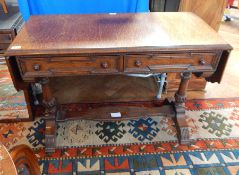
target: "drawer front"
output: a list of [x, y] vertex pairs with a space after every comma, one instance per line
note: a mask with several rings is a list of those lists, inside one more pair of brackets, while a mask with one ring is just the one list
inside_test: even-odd
[[11, 43], [12, 41], [12, 35], [10, 34], [0, 34], [0, 43], [3, 43], [1, 44], [6, 43]]
[[208, 71], [212, 71], [216, 69], [219, 59], [218, 53], [185, 53], [179, 54], [174, 53], [176, 54], [166, 54], [144, 55], [129, 55], [125, 56], [124, 68], [125, 72], [136, 72], [140, 73], [155, 72], [176, 72], [189, 71], [193, 72]]
[[119, 72], [120, 66], [120, 56], [97, 56], [87, 57], [81, 56], [83, 57], [43, 57], [39, 58], [35, 57], [18, 57], [18, 64], [22, 74], [23, 78], [29, 78], [47, 76], [51, 77], [54, 76], [72, 75], [89, 74], [96, 74], [115, 73]]
[[4, 53], [7, 49], [9, 47], [10, 43], [0, 43], [0, 53]]

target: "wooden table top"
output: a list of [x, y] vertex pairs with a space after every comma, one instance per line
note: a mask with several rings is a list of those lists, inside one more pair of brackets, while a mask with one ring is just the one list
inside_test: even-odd
[[231, 49], [231, 46], [226, 42], [208, 25], [201, 19], [192, 13], [188, 12], [157, 12], [153, 13], [123, 14], [84, 15], [60, 15], [38, 16], [32, 16], [23, 28], [7, 51], [6, 55], [50, 54], [48, 53], [57, 54], [92, 53], [103, 53], [136, 52], [140, 51], [144, 52], [151, 51], [166, 51], [171, 49], [184, 50], [196, 50], [205, 49], [209, 50], [216, 49]]

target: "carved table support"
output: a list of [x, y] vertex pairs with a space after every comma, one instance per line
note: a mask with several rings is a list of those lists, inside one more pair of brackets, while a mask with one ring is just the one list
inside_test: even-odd
[[190, 72], [186, 72], [181, 74], [181, 80], [179, 88], [175, 95], [175, 105], [174, 103], [176, 114], [176, 125], [178, 133], [178, 137], [181, 144], [188, 144], [190, 143], [189, 136], [189, 128], [186, 121], [185, 109], [186, 93], [186, 92], [191, 75], [191, 73]]
[[45, 109], [44, 113], [44, 117], [46, 122], [45, 135], [45, 148], [47, 153], [54, 152], [55, 152], [56, 142], [56, 124], [57, 106], [56, 99], [53, 97], [49, 86], [49, 79], [47, 78], [43, 78], [38, 82], [43, 85], [42, 86], [43, 101], [43, 105]]

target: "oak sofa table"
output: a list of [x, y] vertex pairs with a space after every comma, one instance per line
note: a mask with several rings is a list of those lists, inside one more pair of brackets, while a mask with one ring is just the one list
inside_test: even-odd
[[[124, 14], [80, 15], [72, 15], [32, 16], [15, 39], [6, 53], [6, 58], [16, 90], [28, 90], [30, 95], [32, 84], [36, 83], [40, 83], [42, 87], [42, 96], [43, 100], [39, 100], [45, 109], [44, 116], [46, 120], [46, 128], [45, 139], [47, 152], [54, 152], [56, 145], [56, 122], [79, 118], [102, 120], [120, 120], [139, 117], [140, 116], [156, 116], [162, 114], [174, 114], [180, 143], [185, 144], [190, 143], [189, 130], [186, 120], [185, 109], [184, 105], [186, 98], [186, 93], [187, 87], [191, 74], [204, 77], [211, 82], [219, 82], [232, 47], [228, 44], [211, 28], [202, 20], [194, 14], [185, 12], [175, 13], [158, 13]], [[181, 82], [178, 90], [174, 98], [169, 105], [161, 105], [160, 99], [152, 99], [152, 103], [156, 106], [141, 106], [128, 102], [129, 106], [122, 105], [120, 106], [114, 105], [104, 106], [84, 112], [73, 112], [62, 109], [61, 105], [68, 102], [60, 102], [59, 100], [62, 93], [71, 94], [71, 83], [67, 83], [67, 79], [76, 79], [82, 75], [103, 75], [155, 74], [169, 72], [181, 72]], [[34, 106], [32, 98], [28, 98], [28, 108], [31, 114]], [[62, 91], [56, 96], [52, 87], [56, 87]]]

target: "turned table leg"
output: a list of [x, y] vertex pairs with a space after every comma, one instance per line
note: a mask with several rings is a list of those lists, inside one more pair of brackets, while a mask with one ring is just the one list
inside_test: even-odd
[[53, 96], [50, 89], [49, 84], [49, 79], [47, 78], [43, 78], [40, 80], [41, 86], [42, 84], [43, 101], [43, 105], [45, 109], [44, 113], [44, 117], [46, 122], [45, 135], [45, 149], [47, 153], [54, 152], [55, 152], [56, 144], [56, 124], [57, 106], [56, 100]]
[[186, 121], [185, 109], [186, 93], [186, 92], [191, 74], [190, 72], [186, 72], [181, 74], [181, 80], [179, 88], [175, 95], [175, 103], [174, 105], [176, 113], [176, 125], [178, 133], [178, 137], [181, 144], [188, 144], [190, 143], [189, 136], [189, 128]]

